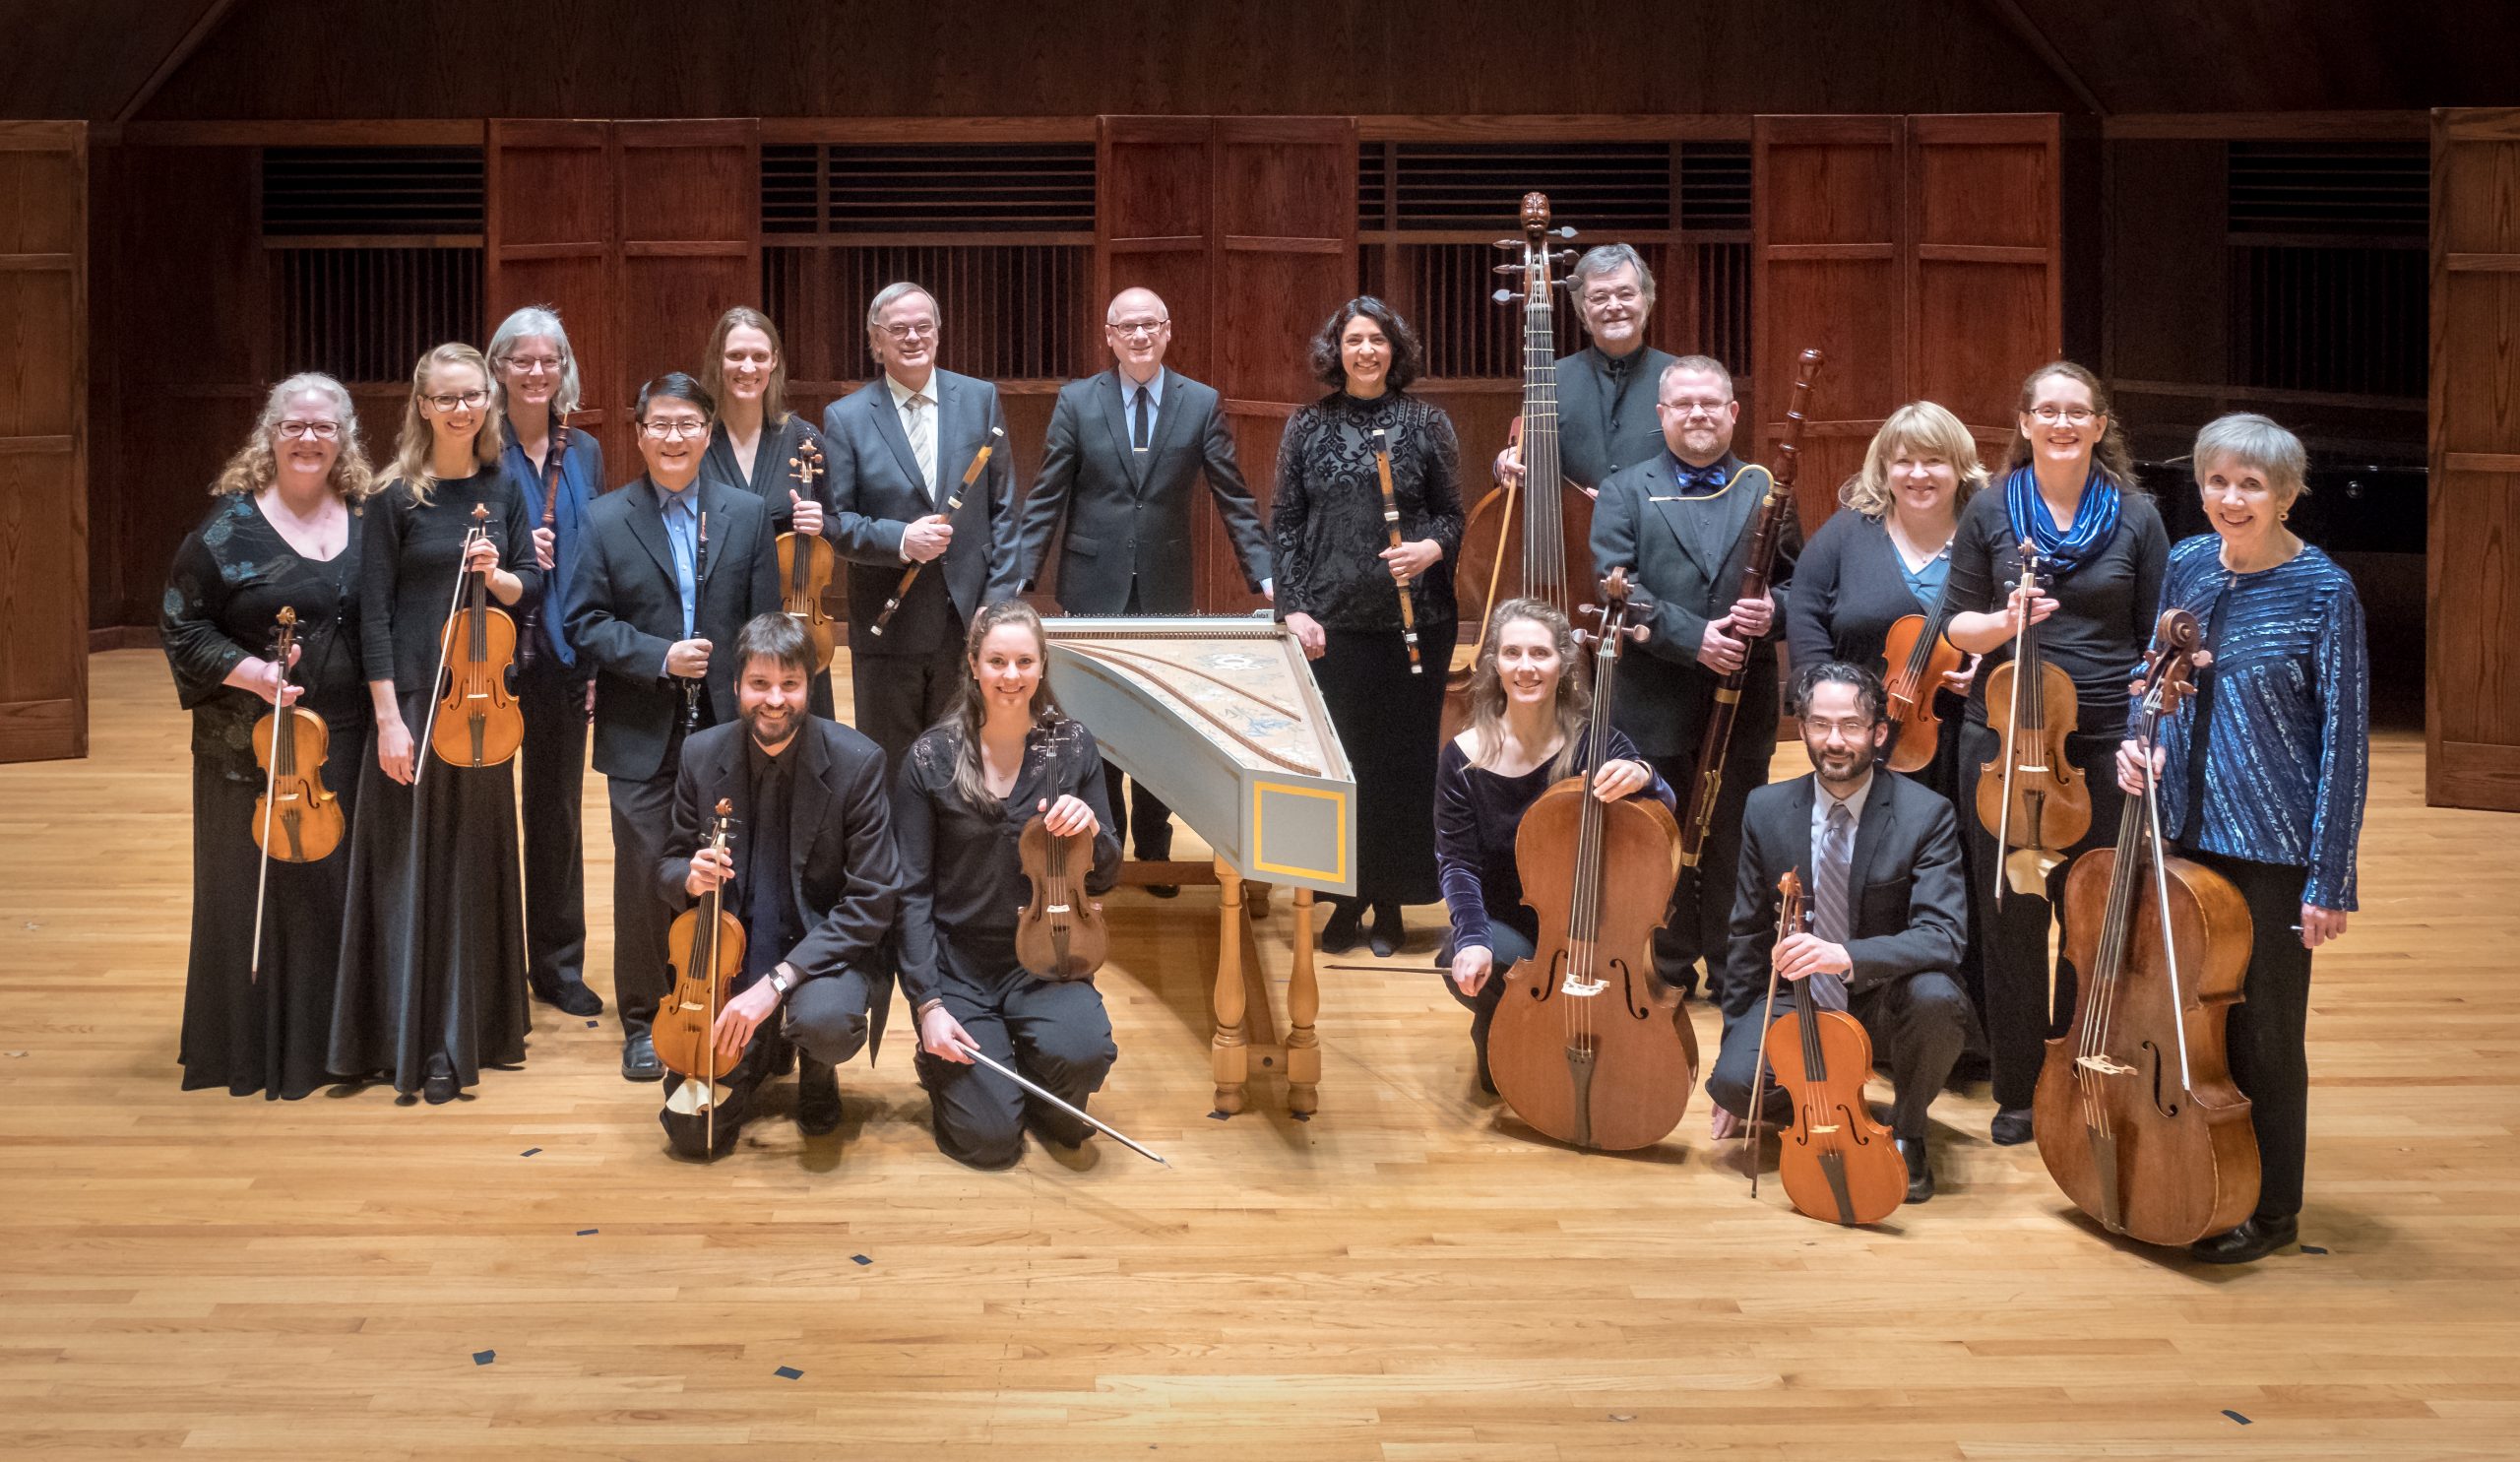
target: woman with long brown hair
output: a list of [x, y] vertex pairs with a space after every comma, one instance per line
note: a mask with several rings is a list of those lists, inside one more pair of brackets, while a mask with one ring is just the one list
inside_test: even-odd
[[[715, 400], [717, 411], [702, 469], [724, 482], [750, 490], [769, 506], [773, 533], [824, 536], [829, 492], [826, 450], [821, 435], [805, 417], [786, 405], [788, 364], [778, 327], [762, 311], [741, 304], [724, 311], [713, 330], [698, 372], [701, 385]], [[816, 667], [809, 690], [812, 714], [832, 718], [835, 706], [829, 663]]]
[[1447, 990], [1473, 1013], [1472, 1034], [1481, 1090], [1494, 1092], [1486, 1064], [1487, 1033], [1510, 967], [1532, 954], [1538, 937], [1538, 915], [1525, 904], [1515, 843], [1525, 811], [1558, 780], [1591, 772], [1595, 795], [1606, 802], [1646, 792], [1674, 806], [1673, 791], [1643, 760], [1623, 732], [1609, 731], [1611, 756], [1597, 770], [1589, 769], [1586, 731], [1593, 701], [1572, 629], [1562, 612], [1544, 601], [1519, 598], [1494, 609], [1470, 691], [1470, 723], [1438, 755], [1434, 848], [1452, 929]]
[[[437, 761], [417, 776], [431, 749], [416, 739], [437, 695], [442, 637], [457, 585], [470, 572], [483, 572], [492, 602], [512, 610], [542, 588], [534, 545], [535, 516], [522, 490], [500, 464], [504, 433], [492, 406], [488, 362], [469, 345], [435, 347], [416, 362], [395, 461], [371, 507], [362, 552], [362, 659], [376, 724], [362, 773], [331, 1049], [332, 1070], [354, 1075], [387, 1073], [399, 1093], [444, 1104], [477, 1081], [480, 1067], [522, 1061], [529, 1019], [515, 785], [510, 763], [469, 768]], [[476, 505], [488, 509], [480, 540], [470, 540]]]
[[1090, 731], [1059, 713], [1043, 681], [1045, 643], [1039, 615], [1020, 600], [989, 604], [976, 614], [967, 636], [968, 676], [957, 711], [915, 739], [902, 761], [893, 801], [894, 828], [907, 883], [900, 914], [900, 985], [917, 1020], [919, 1076], [930, 1096], [937, 1144], [947, 1155], [976, 1168], [1003, 1168], [1020, 1160], [1025, 1124], [1072, 1149], [1091, 1133], [1080, 1121], [1031, 1098], [1002, 1076], [973, 1062], [965, 1048], [976, 1049], [1080, 1108], [1100, 1088], [1117, 1054], [1106, 1010], [1091, 981], [1050, 982], [1024, 970], [1015, 953], [1016, 917], [1030, 896], [1014, 834], [1038, 811], [1052, 837], [1094, 834], [1094, 865], [1085, 886], [1094, 895], [1109, 888], [1120, 857], [1111, 831], [1102, 760]]
[[[230, 1094], [298, 1099], [324, 1083], [348, 859], [346, 848], [308, 861], [272, 858], [258, 912], [257, 886], [265, 871], [252, 818], [269, 785], [254, 748], [255, 725], [283, 703], [322, 719], [330, 746], [319, 782], [349, 819], [370, 717], [358, 643], [361, 507], [374, 482], [350, 399], [338, 380], [311, 372], [285, 379], [269, 395], [253, 432], [211, 488], [215, 506], [176, 551], [163, 601], [160, 633], [181, 704], [193, 713], [194, 887], [191, 947], [179, 1054], [185, 1090], [223, 1086]], [[283, 608], [293, 611], [296, 642], [285, 665], [273, 661], [275, 625]]]

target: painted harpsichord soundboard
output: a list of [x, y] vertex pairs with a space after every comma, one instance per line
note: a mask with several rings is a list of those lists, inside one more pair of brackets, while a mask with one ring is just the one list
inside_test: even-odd
[[1354, 893], [1354, 789], [1351, 768], [1294, 636], [1272, 620], [1254, 617], [1114, 616], [1046, 619], [1049, 683], [1062, 708], [1093, 731], [1102, 755], [1151, 789], [1243, 877], [1340, 894]]

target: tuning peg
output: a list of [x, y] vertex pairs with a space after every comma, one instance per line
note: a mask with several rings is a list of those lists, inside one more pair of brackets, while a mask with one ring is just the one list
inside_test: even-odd
[[1560, 226], [1547, 231], [1552, 235], [1571, 239], [1577, 236], [1577, 230], [1572, 224]]
[[1577, 612], [1580, 616], [1598, 620], [1602, 617], [1604, 610], [1603, 605], [1592, 604], [1586, 604], [1578, 606]]
[[1499, 264], [1491, 268], [1492, 273], [1503, 275], [1518, 276], [1524, 273], [1524, 266], [1517, 264]]
[[1550, 256], [1552, 261], [1561, 263], [1570, 262], [1578, 257], [1578, 251], [1570, 249], [1552, 251]]
[[1524, 241], [1520, 238], [1507, 238], [1495, 240], [1492, 246], [1500, 250], [1519, 251], [1524, 247]]
[[1516, 291], [1505, 288], [1498, 288], [1492, 292], [1491, 298], [1496, 303], [1510, 303], [1516, 301], [1520, 297]]

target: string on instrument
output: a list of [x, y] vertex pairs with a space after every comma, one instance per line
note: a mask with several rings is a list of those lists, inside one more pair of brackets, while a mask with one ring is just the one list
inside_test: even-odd
[[[783, 610], [805, 630], [818, 674], [829, 667], [835, 645], [834, 625], [824, 604], [824, 594], [835, 572], [836, 556], [830, 544], [819, 536], [791, 532], [779, 536], [778, 546], [787, 582], [783, 591]], [[815, 480], [827, 471], [820, 449], [809, 436], [799, 440], [798, 455], [789, 460], [799, 497], [813, 498]]]

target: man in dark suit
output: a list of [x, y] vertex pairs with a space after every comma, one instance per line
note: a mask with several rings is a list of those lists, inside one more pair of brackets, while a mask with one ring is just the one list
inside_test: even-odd
[[[1781, 982], [1808, 981], [1817, 1007], [1849, 1011], [1865, 1027], [1878, 1060], [1896, 1075], [1892, 1129], [1909, 1174], [1908, 1202], [1925, 1201], [1934, 1191], [1926, 1148], [1926, 1111], [1951, 1071], [1966, 1038], [1970, 1004], [1955, 978], [1966, 942], [1967, 898], [1956, 820], [1949, 800], [1874, 762], [1887, 733], [1881, 680], [1868, 669], [1833, 661], [1797, 672], [1794, 703], [1813, 774], [1757, 789], [1748, 798], [1731, 921], [1722, 1047], [1706, 1085], [1717, 1109], [1717, 1137], [1748, 1113], [1762, 1029], [1792, 1005], [1781, 984], [1776, 1006], [1761, 1014], [1772, 966]], [[1777, 939], [1778, 883], [1789, 869], [1796, 872], [1808, 894], [1812, 927]], [[1762, 1085], [1765, 1120], [1791, 1122], [1792, 1098], [1770, 1080]]]
[[593, 765], [606, 776], [614, 845], [615, 997], [624, 1030], [623, 1075], [636, 1082], [662, 1078], [649, 1031], [666, 983], [666, 913], [653, 886], [683, 739], [691, 731], [735, 720], [732, 659], [713, 653], [756, 614], [780, 608], [774, 538], [763, 499], [701, 474], [714, 404], [693, 377], [674, 371], [646, 384], [637, 399], [635, 430], [648, 470], [640, 478], [598, 499], [589, 511], [587, 540], [573, 567], [568, 638], [598, 672]]
[[1780, 712], [1775, 648], [1784, 631], [1783, 598], [1800, 542], [1798, 518], [1787, 512], [1770, 596], [1736, 600], [1767, 477], [1745, 470], [1731, 450], [1738, 410], [1730, 374], [1719, 361], [1696, 355], [1678, 358], [1662, 373], [1657, 400], [1666, 450], [1612, 474], [1601, 486], [1589, 543], [1598, 573], [1624, 566], [1641, 595], [1642, 653], [1624, 659], [1613, 720], [1681, 798], [1684, 818], [1692, 798], [1702, 732], [1724, 678], [1746, 661], [1748, 666], [1711, 829], [1697, 868], [1683, 871], [1669, 923], [1655, 940], [1656, 973], [1686, 991], [1696, 988], [1692, 968], [1703, 956], [1710, 986], [1724, 963], [1732, 871], [1737, 855], [1739, 810], [1751, 790], [1766, 781]]
[[[1194, 489], [1202, 473], [1249, 589], [1273, 600], [1269, 550], [1215, 390], [1163, 364], [1172, 335], [1167, 307], [1152, 290], [1131, 287], [1114, 296], [1106, 310], [1106, 338], [1116, 368], [1065, 385], [1053, 411], [1040, 471], [1024, 503], [1018, 548], [987, 597], [993, 601], [1033, 588], [1056, 531], [1065, 523], [1056, 588], [1057, 603], [1070, 614], [1192, 614]], [[1123, 810], [1120, 770], [1106, 761], [1105, 774], [1118, 839], [1137, 828], [1137, 857], [1160, 860], [1170, 857], [1169, 810], [1141, 784], [1134, 789], [1134, 805]]]
[[[904, 878], [891, 831], [885, 757], [868, 738], [809, 711], [812, 653], [801, 627], [784, 613], [767, 613], [746, 624], [732, 643], [740, 724], [720, 725], [690, 737], [682, 748], [663, 857], [650, 868], [668, 909], [676, 912], [716, 887], [746, 932], [744, 965], [713, 1029], [723, 1076], [713, 1093], [678, 1076], [669, 1079], [660, 1118], [675, 1151], [702, 1159], [731, 1148], [782, 1049], [792, 1047], [798, 1057], [797, 1124], [807, 1136], [827, 1135], [841, 1123], [835, 1069], [880, 1033], [892, 984], [874, 956], [893, 921]], [[731, 803], [732, 832], [726, 852], [709, 845], [720, 800]]]
[[[1655, 283], [1640, 254], [1627, 243], [1609, 243], [1586, 251], [1567, 276], [1567, 288], [1591, 341], [1589, 348], [1558, 359], [1554, 367], [1561, 471], [1569, 483], [1597, 487], [1619, 470], [1661, 455], [1665, 445], [1656, 406], [1659, 379], [1676, 357], [1645, 345], [1645, 333], [1655, 306]], [[1497, 480], [1520, 482], [1519, 447], [1510, 446], [1495, 459]]]
[[[954, 707], [964, 682], [964, 631], [1015, 551], [1012, 463], [1003, 435], [1004, 419], [994, 385], [937, 368], [938, 313], [934, 299], [918, 286], [897, 282], [877, 293], [868, 311], [868, 343], [882, 370], [876, 379], [826, 409], [822, 424], [829, 469], [830, 538], [849, 561], [849, 631], [856, 727], [879, 745], [894, 766], [915, 737]], [[912, 564], [927, 565], [880, 637], [873, 626]], [[982, 478], [964, 491], [960, 480], [983, 444], [997, 445]], [[959, 491], [961, 506], [947, 511]]]

